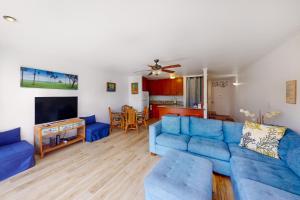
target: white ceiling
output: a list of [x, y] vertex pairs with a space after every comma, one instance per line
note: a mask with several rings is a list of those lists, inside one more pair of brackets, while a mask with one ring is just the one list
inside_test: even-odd
[[265, 54], [286, 39], [300, 30], [300, 0], [126, 0], [4, 0], [0, 0], [0, 15], [11, 15], [18, 19], [18, 23], [10, 23], [0, 19], [0, 52], [11, 51], [33, 55], [37, 58], [45, 57], [55, 60], [57, 64], [68, 61], [82, 67], [97, 67], [129, 74], [142, 69], [147, 69], [146, 64], [152, 64], [154, 58], [159, 58], [162, 64], [173, 64], [178, 63], [184, 66], [178, 73], [185, 74], [196, 74], [200, 72], [202, 67], [207, 66], [210, 71], [220, 73], [235, 73], [239, 68], [252, 62]]

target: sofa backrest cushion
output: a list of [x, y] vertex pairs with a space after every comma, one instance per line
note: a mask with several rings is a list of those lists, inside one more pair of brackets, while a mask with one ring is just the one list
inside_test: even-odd
[[296, 147], [298, 148], [289, 149], [287, 155], [287, 163], [290, 169], [294, 171], [294, 173], [298, 175], [300, 178], [300, 147]]
[[222, 121], [219, 120], [205, 119], [193, 117], [191, 117], [190, 120], [190, 135], [193, 136], [199, 136], [207, 138], [215, 139], [219, 140], [223, 140]]
[[224, 121], [223, 124], [224, 141], [228, 143], [236, 143], [236, 144], [240, 143], [241, 138], [242, 136], [242, 132], [244, 124], [243, 123], [231, 122]]
[[173, 134], [178, 135], [180, 134], [180, 117], [178, 116], [163, 116], [162, 119], [162, 132], [165, 133]]
[[96, 119], [95, 115], [91, 115], [91, 116], [86, 117], [82, 117], [80, 118], [85, 120], [85, 125], [87, 125], [96, 123]]
[[291, 129], [287, 129], [285, 134], [281, 140], [280, 140], [278, 148], [279, 157], [283, 160], [286, 161], [287, 159], [287, 154], [289, 150], [289, 149], [293, 149], [299, 147], [300, 147], [300, 135], [292, 130]]
[[21, 138], [20, 137], [20, 128], [15, 128], [17, 129], [13, 129], [8, 131], [0, 132], [0, 146], [7, 145], [14, 143], [20, 142]]
[[189, 125], [190, 117], [184, 116], [182, 116], [181, 119], [181, 134], [189, 135]]

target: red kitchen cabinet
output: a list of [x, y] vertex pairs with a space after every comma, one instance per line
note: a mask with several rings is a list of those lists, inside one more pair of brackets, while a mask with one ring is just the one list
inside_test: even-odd
[[183, 94], [183, 78], [169, 79], [147, 80], [149, 79], [144, 78], [147, 79], [144, 81], [143, 79], [143, 91], [148, 91], [150, 95], [154, 95], [171, 96], [182, 96]]

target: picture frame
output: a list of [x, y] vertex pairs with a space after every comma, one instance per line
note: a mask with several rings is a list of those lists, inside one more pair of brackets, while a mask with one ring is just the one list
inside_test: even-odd
[[291, 81], [286, 81], [286, 103], [289, 104], [296, 104], [297, 98], [297, 80], [289, 80]]
[[131, 93], [134, 94], [138, 94], [138, 83], [136, 82], [132, 83], [131, 84]]
[[31, 67], [20, 66], [20, 87], [31, 88], [52, 89], [78, 90], [78, 75], [69, 74], [51, 71], [33, 68]]
[[107, 92], [116, 92], [116, 83], [112, 82], [107, 82]]

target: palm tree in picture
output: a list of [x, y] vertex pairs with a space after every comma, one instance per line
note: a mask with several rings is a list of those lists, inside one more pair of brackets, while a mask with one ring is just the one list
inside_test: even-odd
[[38, 70], [37, 73], [37, 80], [39, 83], [39, 76], [41, 72]]
[[76, 82], [77, 84], [78, 81], [78, 76], [74, 75], [71, 75], [72, 83], [71, 89], [72, 88], [73, 88]]
[[48, 71], [46, 71], [46, 74], [48, 77], [49, 82], [51, 82], [51, 76], [52, 72]]
[[33, 81], [32, 85], [36, 85], [35, 84], [36, 79], [37, 69], [34, 69], [34, 73], [33, 76], [34, 74]]
[[25, 67], [21, 67], [21, 86], [25, 83], [23, 82], [24, 80], [24, 72], [28, 71], [27, 70], [27, 68]]

